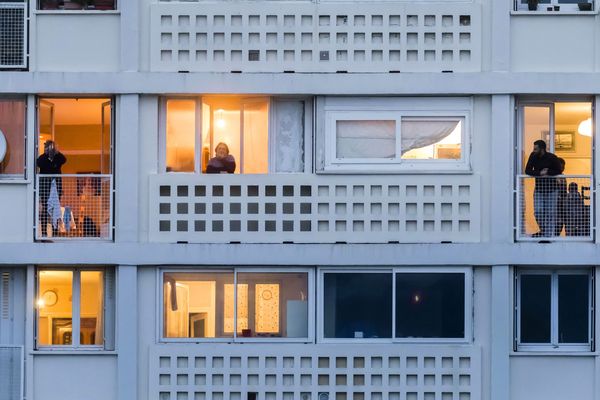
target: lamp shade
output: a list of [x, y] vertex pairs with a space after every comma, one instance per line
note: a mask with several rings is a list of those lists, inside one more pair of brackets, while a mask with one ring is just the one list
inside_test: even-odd
[[593, 119], [589, 118], [580, 123], [578, 127], [578, 133], [584, 136], [592, 137], [592, 120]]

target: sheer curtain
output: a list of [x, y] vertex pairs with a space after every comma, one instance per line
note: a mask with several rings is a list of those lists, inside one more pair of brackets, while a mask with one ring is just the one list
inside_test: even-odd
[[460, 122], [455, 120], [437, 120], [433, 119], [429, 120], [421, 119], [416, 120], [403, 120], [401, 124], [401, 153], [403, 154], [411, 150], [420, 148], [434, 144], [440, 141], [452, 133]]
[[287, 101], [283, 100], [276, 103], [276, 145], [275, 164], [277, 172], [304, 172], [304, 101]]
[[395, 158], [396, 134], [396, 121], [392, 120], [338, 120], [336, 123], [336, 158]]

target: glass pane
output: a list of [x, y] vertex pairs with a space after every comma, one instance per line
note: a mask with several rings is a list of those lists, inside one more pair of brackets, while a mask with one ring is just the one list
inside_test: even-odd
[[194, 172], [196, 123], [195, 118], [196, 108], [196, 104], [195, 100], [168, 100], [167, 105], [166, 128], [166, 168], [167, 172]]
[[308, 273], [238, 273], [237, 279], [238, 283], [238, 336], [247, 337], [308, 337]]
[[[212, 152], [207, 168], [207, 173], [225, 173], [230, 172], [234, 168], [234, 172], [239, 172], [240, 168], [241, 140], [240, 142], [241, 132], [241, 112], [239, 103], [232, 104], [228, 103], [223, 104], [217, 103], [213, 109], [212, 140], [211, 146]], [[217, 154], [217, 149], [221, 143], [225, 145], [226, 152]], [[219, 157], [226, 160], [219, 160]]]
[[244, 103], [243, 108], [243, 149], [244, 147], [242, 172], [248, 174], [263, 174], [268, 172], [268, 113], [269, 103], [266, 101], [252, 101]]
[[25, 160], [25, 100], [0, 100], [0, 175], [14, 175], [20, 177], [24, 177]]
[[551, 275], [521, 275], [520, 300], [520, 317], [521, 343], [550, 343], [551, 339]]
[[233, 337], [233, 314], [234, 310], [233, 281], [233, 272], [191, 272], [189, 273], [165, 273], [163, 279], [164, 337], [173, 338], [200, 338]]
[[427, 119], [411, 119], [403, 119], [401, 125], [401, 145], [402, 159], [426, 160], [437, 159], [452, 159], [457, 160], [461, 158], [462, 128], [463, 124], [461, 120]]
[[588, 343], [589, 339], [589, 279], [588, 275], [559, 275], [558, 280], [558, 288], [559, 292], [558, 296], [559, 318], [559, 343]]
[[41, 270], [38, 274], [38, 296], [37, 300], [38, 316], [37, 326], [38, 328], [38, 345], [44, 346], [49, 345], [72, 345], [72, 301], [73, 271]]
[[564, 175], [587, 175], [591, 174], [592, 168], [592, 135], [593, 131], [592, 112], [592, 102], [559, 102], [555, 104], [555, 120], [554, 153], [565, 161]]
[[463, 273], [397, 273], [396, 278], [396, 337], [403, 338], [462, 338], [466, 335], [464, 331], [465, 319], [465, 278]]
[[525, 106], [523, 109], [523, 134], [521, 147], [522, 151], [522, 173], [524, 173], [526, 164], [533, 149], [533, 143], [537, 140], [544, 140], [548, 145], [549, 150], [550, 148], [549, 138], [550, 130], [550, 106]]
[[392, 274], [384, 273], [326, 273], [324, 277], [324, 337], [329, 338], [391, 338], [392, 326]]
[[104, 174], [110, 174], [112, 170], [111, 147], [111, 122], [112, 118], [111, 111], [111, 102], [106, 102], [102, 104], [102, 116], [101, 151], [101, 172]]
[[81, 315], [80, 324], [80, 345], [103, 345], [104, 341], [103, 335], [104, 333], [103, 311], [104, 307], [104, 289], [103, 272], [99, 271], [81, 271], [80, 310]]
[[336, 158], [394, 158], [396, 155], [396, 122], [393, 120], [340, 120], [336, 122]]

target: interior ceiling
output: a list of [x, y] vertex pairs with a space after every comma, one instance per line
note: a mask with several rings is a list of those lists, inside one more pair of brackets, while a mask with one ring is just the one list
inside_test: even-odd
[[[555, 113], [556, 123], [560, 125], [561, 124], [577, 126], [581, 122], [591, 116], [592, 105], [588, 102], [562, 102], [560, 103], [555, 103]], [[527, 119], [529, 123], [536, 125], [543, 125], [548, 123], [549, 115], [548, 109], [543, 107], [527, 107]]]
[[71, 98], [44, 98], [40, 101], [52, 103], [54, 106], [54, 111], [55, 125], [92, 125], [101, 123], [102, 111], [102, 104], [111, 100], [107, 98], [90, 99], [86, 98], [75, 99]]
[[[45, 284], [64, 284], [70, 281], [73, 275], [71, 271], [49, 270], [45, 271], [39, 271], [40, 276]], [[82, 283], [96, 282], [100, 271], [89, 271], [90, 273], [84, 273], [87, 271], [82, 271], [81, 278]]]

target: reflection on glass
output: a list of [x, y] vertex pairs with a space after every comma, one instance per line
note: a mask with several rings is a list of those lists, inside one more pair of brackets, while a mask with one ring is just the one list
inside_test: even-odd
[[392, 120], [338, 120], [336, 123], [336, 158], [394, 158], [396, 155], [396, 121]]
[[559, 336], [558, 338], [560, 343], [588, 343], [589, 317], [589, 280], [588, 275], [558, 275], [558, 308]]
[[325, 273], [324, 278], [324, 337], [329, 338], [391, 338], [392, 330], [392, 274], [388, 273]]
[[36, 302], [38, 313], [38, 319], [37, 323], [38, 333], [38, 344], [42, 346], [53, 345], [73, 345], [72, 330], [72, 301], [73, 271], [45, 270], [40, 270], [38, 277], [38, 294]]
[[195, 142], [195, 113], [196, 104], [195, 100], [167, 100], [166, 130], [166, 167], [168, 172], [194, 172]]
[[82, 271], [80, 279], [81, 283], [80, 300], [81, 319], [80, 322], [80, 345], [103, 345], [103, 316], [104, 300], [103, 273], [100, 271]]
[[530, 275], [521, 275], [520, 308], [520, 335], [521, 343], [549, 343], [551, 340], [551, 275], [534, 274]]
[[[232, 290], [226, 290], [228, 286], [233, 288], [233, 272], [201, 272], [177, 273], [165, 273], [163, 279], [163, 309], [164, 337], [173, 338], [208, 338], [233, 337], [233, 328], [229, 333], [224, 330], [227, 325], [224, 317], [228, 309], [233, 317], [234, 298]], [[233, 327], [233, 319], [230, 326]]]
[[401, 338], [464, 338], [465, 314], [465, 279], [463, 273], [397, 273], [396, 278], [396, 337]]
[[401, 145], [402, 159], [422, 160], [443, 159], [457, 160], [461, 159], [462, 127], [463, 125], [462, 120], [435, 118], [403, 118], [401, 125]]
[[[237, 277], [238, 285], [238, 336], [247, 337], [308, 337], [308, 273], [260, 273], [238, 273]], [[240, 304], [240, 298], [244, 298], [244, 303]]]

